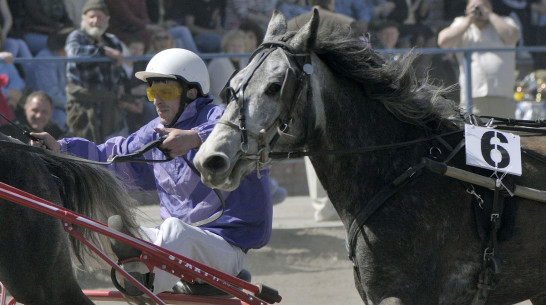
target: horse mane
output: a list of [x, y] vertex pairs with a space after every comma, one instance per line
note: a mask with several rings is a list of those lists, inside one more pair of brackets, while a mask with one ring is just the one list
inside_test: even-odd
[[418, 54], [411, 53], [405, 54], [395, 61], [388, 59], [372, 49], [370, 45], [342, 28], [329, 31], [319, 31], [315, 42], [310, 49], [335, 73], [340, 77], [344, 77], [351, 81], [356, 82], [363, 91], [366, 100], [372, 100], [380, 102], [399, 120], [416, 125], [421, 125], [426, 121], [432, 118], [445, 118], [460, 117], [460, 112], [452, 101], [442, 96], [452, 89], [436, 86], [426, 77], [419, 79], [413, 65]]
[[[100, 166], [78, 162], [58, 157], [46, 155], [39, 155], [55, 179], [62, 199], [62, 206], [77, 213], [106, 224], [108, 217], [115, 215], [120, 215], [129, 230], [137, 236], [136, 209], [138, 202], [129, 195], [122, 183], [109, 171], [105, 168]], [[84, 229], [79, 232], [88, 240], [107, 252], [111, 252], [109, 238], [90, 230]], [[85, 258], [95, 256], [87, 247], [83, 247], [79, 241], [71, 236], [72, 249], [76, 258], [83, 263]]]

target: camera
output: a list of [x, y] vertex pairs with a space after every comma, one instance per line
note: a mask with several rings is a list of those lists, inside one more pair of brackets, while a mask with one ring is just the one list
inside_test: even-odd
[[475, 6], [472, 12], [472, 14], [475, 16], [482, 16], [482, 13], [479, 6]]

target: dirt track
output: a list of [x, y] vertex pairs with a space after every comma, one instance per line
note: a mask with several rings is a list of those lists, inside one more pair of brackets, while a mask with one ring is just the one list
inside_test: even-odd
[[[252, 274], [252, 280], [253, 284], [262, 283], [278, 290], [283, 299], [280, 305], [331, 305], [335, 304], [352, 305], [359, 305], [363, 304], [354, 286], [351, 263], [347, 258], [344, 243], [345, 234], [344, 229], [340, 221], [336, 221], [317, 223], [312, 219], [313, 212], [308, 197], [290, 197], [284, 202], [274, 207], [274, 228], [272, 238], [269, 245], [259, 250], [250, 251], [247, 256], [246, 267]], [[145, 215], [151, 215], [152, 219], [147, 219], [150, 225], [158, 221], [157, 214], [157, 206], [145, 206]], [[112, 288], [108, 281], [103, 282], [84, 282], [90, 288]], [[97, 302], [97, 304], [106, 305], [121, 304], [112, 302]], [[532, 305], [529, 301], [517, 305]]]
[[[275, 206], [275, 220], [272, 238], [268, 246], [258, 250], [250, 251], [247, 257], [245, 268], [251, 272], [253, 284], [261, 283], [278, 290], [283, 299], [280, 304], [290, 305], [311, 304], [330, 304], [361, 305], [362, 302], [354, 286], [352, 275], [352, 266], [346, 255], [344, 243], [344, 230], [340, 221], [317, 223], [312, 220], [312, 209], [306, 197], [290, 197], [280, 205]], [[88, 279], [83, 279], [82, 284], [85, 289], [110, 289], [114, 287], [106, 280], [102, 281], [92, 281]], [[160, 221], [157, 217], [157, 206], [144, 206], [144, 214], [153, 217], [144, 221], [150, 225]], [[114, 302], [96, 302], [97, 304], [106, 305], [121, 304]]]
[[[283, 299], [280, 305], [331, 305], [335, 304], [352, 305], [359, 305], [363, 304], [354, 286], [351, 262], [347, 259], [344, 243], [345, 233], [340, 221], [336, 221], [317, 223], [312, 220], [313, 213], [308, 197], [290, 197], [284, 202], [274, 207], [274, 228], [272, 238], [269, 245], [259, 250], [250, 251], [247, 257], [246, 267], [252, 274], [252, 284], [262, 283], [278, 290]], [[80, 281], [84, 289], [101, 289], [115, 290], [109, 280], [104, 276], [103, 280], [82, 277]], [[157, 206], [152, 205], [142, 207], [143, 214], [148, 216], [140, 220], [143, 225], [150, 226], [160, 223]], [[115, 305], [124, 303], [103, 301], [95, 303], [101, 305]], [[516, 305], [532, 305], [527, 301]]]

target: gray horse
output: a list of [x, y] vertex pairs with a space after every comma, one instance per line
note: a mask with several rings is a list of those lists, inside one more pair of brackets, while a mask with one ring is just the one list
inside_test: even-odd
[[[461, 114], [452, 102], [442, 97], [443, 91], [415, 77], [411, 54], [394, 63], [375, 52], [361, 40], [341, 31], [318, 31], [318, 11], [298, 32], [287, 32], [285, 18], [279, 13], [274, 13], [263, 42], [253, 55], [247, 67], [232, 77], [225, 91], [228, 104], [224, 114], [193, 160], [205, 184], [230, 191], [238, 186], [241, 178], [254, 170], [268, 165], [274, 156], [294, 157], [309, 155], [319, 178], [348, 231], [349, 253], [353, 260], [356, 287], [365, 304], [496, 304], [513, 304], [538, 295], [546, 288], [546, 204], [509, 195], [445, 176], [429, 169], [434, 162], [487, 178], [491, 172], [466, 165], [464, 151], [459, 149], [463, 136], [463, 122], [473, 118]], [[523, 154], [523, 175], [509, 179], [518, 185], [540, 190], [546, 188], [545, 137], [522, 137], [522, 144], [527, 154]], [[488, 219], [504, 201], [503, 226], [498, 230]]]

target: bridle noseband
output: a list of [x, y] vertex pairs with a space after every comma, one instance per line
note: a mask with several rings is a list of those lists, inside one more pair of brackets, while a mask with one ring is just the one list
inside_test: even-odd
[[[229, 81], [223, 91], [228, 102], [229, 103], [233, 101], [237, 103], [239, 108], [239, 116], [238, 114], [239, 125], [223, 119], [218, 120], [218, 123], [226, 125], [239, 131], [241, 135], [240, 156], [241, 159], [256, 161], [256, 167], [259, 174], [259, 169], [271, 162], [269, 154], [272, 148], [276, 143], [280, 136], [288, 136], [289, 126], [293, 119], [292, 115], [296, 104], [301, 98], [304, 89], [309, 82], [309, 75], [313, 73], [309, 53], [297, 53], [288, 45], [282, 41], [263, 42], [258, 49], [254, 52], [250, 58], [251, 64], [247, 67], [248, 71], [243, 79], [236, 88], [229, 86]], [[286, 106], [276, 120], [268, 127], [260, 130], [258, 134], [252, 132], [247, 129], [245, 111], [247, 104], [245, 100], [245, 91], [246, 87], [256, 71], [270, 54], [277, 49], [281, 49], [286, 59], [290, 66], [286, 70], [282, 86], [280, 92], [280, 98], [283, 104]], [[248, 139], [249, 137], [253, 138], [258, 143], [258, 150], [255, 154], [248, 153], [249, 146]], [[297, 69], [293, 68], [288, 57], [294, 58], [297, 65]], [[274, 134], [269, 143], [267, 140], [273, 132]], [[311, 88], [307, 85], [308, 95]], [[253, 60], [257, 55], [257, 59]]]

